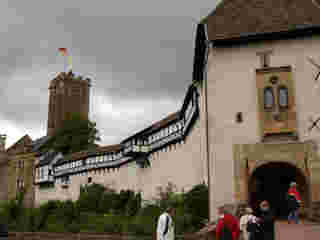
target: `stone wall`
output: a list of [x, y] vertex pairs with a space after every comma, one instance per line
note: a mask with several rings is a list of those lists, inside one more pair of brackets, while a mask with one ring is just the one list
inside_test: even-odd
[[53, 188], [40, 188], [36, 185], [35, 194], [36, 206], [49, 200], [63, 200], [70, 199], [74, 200], [78, 199], [80, 192], [80, 186], [88, 183], [88, 178], [91, 177], [93, 183], [97, 183], [112, 187], [118, 191], [125, 189], [131, 189], [137, 192], [141, 191], [143, 199], [150, 200], [157, 195], [157, 187], [164, 187], [170, 182], [177, 186], [177, 191], [188, 191], [195, 185], [206, 181], [205, 177], [206, 171], [204, 161], [202, 157], [200, 120], [198, 119], [187, 137], [183, 143], [178, 143], [170, 146], [160, 151], [154, 153], [149, 157], [151, 166], [146, 168], [141, 168], [134, 162], [122, 166], [118, 169], [92, 171], [85, 173], [70, 176], [70, 183], [68, 188], [64, 188], [58, 180]]
[[[314, 77], [316, 70], [307, 59], [308, 55], [319, 61], [319, 37], [299, 39], [284, 40], [256, 43], [231, 47], [212, 47], [208, 61], [208, 86], [210, 157], [210, 166], [211, 178], [210, 189], [210, 210], [211, 219], [215, 219], [217, 215], [216, 208], [223, 203], [233, 203], [237, 201], [235, 168], [233, 149], [234, 144], [255, 144], [261, 142], [259, 123], [257, 87], [255, 70], [260, 68], [260, 59], [256, 53], [268, 50], [272, 50], [270, 61], [270, 67], [292, 66], [292, 78], [295, 88], [298, 136], [300, 141], [320, 139], [320, 131], [313, 130], [308, 137], [306, 133], [310, 125], [310, 117], [319, 116], [318, 104], [320, 97], [320, 90], [315, 90]], [[235, 119], [238, 112], [243, 114], [243, 123], [236, 123]], [[316, 174], [310, 177], [315, 184], [320, 179]], [[312, 168], [319, 168], [314, 161]]]

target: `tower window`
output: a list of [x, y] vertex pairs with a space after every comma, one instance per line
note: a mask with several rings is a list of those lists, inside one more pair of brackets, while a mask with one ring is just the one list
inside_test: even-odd
[[236, 122], [238, 123], [242, 123], [243, 121], [243, 119], [242, 112], [238, 112], [236, 115]]
[[280, 86], [278, 89], [278, 96], [279, 100], [278, 98], [279, 106], [281, 108], [287, 108], [288, 106], [288, 88], [284, 86]]
[[266, 87], [264, 90], [264, 107], [265, 109], [269, 109], [273, 108], [274, 104], [274, 98], [273, 89], [270, 87]]

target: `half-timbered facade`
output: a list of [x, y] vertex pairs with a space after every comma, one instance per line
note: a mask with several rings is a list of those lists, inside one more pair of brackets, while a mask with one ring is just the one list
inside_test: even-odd
[[[198, 147], [194, 147], [198, 159], [194, 159], [194, 154], [190, 154], [186, 151], [181, 154], [181, 148], [184, 148], [185, 142], [188, 134], [191, 134], [192, 129], [199, 118], [199, 96], [198, 89], [192, 84], [188, 89], [180, 111], [176, 112], [133, 135], [123, 140], [120, 144], [102, 147], [96, 149], [76, 153], [66, 156], [53, 152], [48, 152], [38, 156], [38, 162], [35, 170], [36, 198], [36, 205], [51, 199], [77, 199], [80, 193], [80, 186], [94, 182], [106, 185], [111, 185], [117, 190], [126, 189], [130, 189], [141, 192], [146, 199], [150, 199], [155, 196], [157, 187], [166, 185], [170, 182], [177, 184], [180, 190], [187, 188], [204, 181], [202, 172], [204, 171], [202, 161], [199, 157], [200, 147], [200, 142], [199, 125], [196, 143]], [[187, 158], [194, 162], [188, 166], [189, 170], [189, 176], [172, 171], [167, 179], [162, 177], [173, 166], [180, 163], [188, 162]], [[176, 159], [169, 156], [174, 156], [173, 152], [179, 152]], [[185, 179], [190, 177], [191, 181], [185, 181]], [[167, 160], [162, 160], [163, 154]]]

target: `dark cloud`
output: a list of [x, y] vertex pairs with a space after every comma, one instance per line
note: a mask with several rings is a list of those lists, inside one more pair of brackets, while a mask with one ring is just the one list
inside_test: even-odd
[[[40, 136], [45, 131], [48, 107], [48, 83], [59, 72], [64, 70], [64, 58], [58, 55], [57, 48], [62, 47], [70, 48], [73, 59], [73, 72], [92, 78], [91, 115], [105, 136], [105, 142], [113, 141], [153, 122], [180, 107], [187, 86], [191, 81], [194, 34], [197, 21], [211, 11], [215, 5], [215, 1], [207, 1], [203, 3], [179, 1], [162, 1], [158, 2], [142, 0], [131, 2], [121, 0], [109, 1], [31, 1], [10, 0], [0, 2], [0, 12], [2, 19], [0, 23], [1, 44], [0, 49], [0, 86], [1, 119], [20, 129], [28, 129], [35, 134], [38, 131]], [[98, 105], [103, 103], [93, 103], [99, 96], [106, 106], [112, 106], [111, 111], [104, 113]]]

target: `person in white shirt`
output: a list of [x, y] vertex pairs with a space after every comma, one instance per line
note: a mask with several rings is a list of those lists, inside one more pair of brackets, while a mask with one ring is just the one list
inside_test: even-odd
[[247, 207], [245, 210], [245, 214], [240, 218], [240, 230], [242, 231], [243, 239], [245, 240], [249, 240], [250, 238], [250, 234], [247, 230], [247, 225], [249, 221], [256, 222], [258, 222], [258, 218], [257, 217], [253, 215], [253, 210], [251, 208]]
[[175, 214], [175, 209], [172, 207], [170, 207], [166, 209], [166, 211], [162, 214], [161, 214], [158, 220], [157, 231], [157, 240], [174, 240], [175, 235], [174, 232], [174, 224], [172, 218]]

